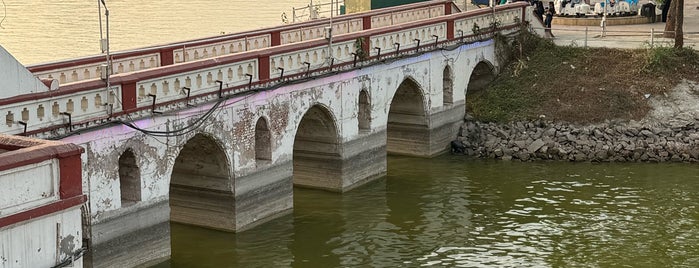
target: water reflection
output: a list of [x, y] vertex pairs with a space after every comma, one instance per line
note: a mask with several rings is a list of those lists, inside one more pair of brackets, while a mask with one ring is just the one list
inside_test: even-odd
[[416, 266], [489, 267], [693, 267], [699, 266], [699, 214], [695, 204], [699, 194], [699, 166], [687, 164], [616, 164], [524, 163], [468, 160], [458, 157], [443, 157], [435, 159], [422, 159], [391, 157], [389, 161], [389, 173], [386, 178], [342, 195], [303, 189], [295, 189], [294, 214], [239, 234], [228, 234], [177, 225], [173, 225], [173, 258], [169, 267], [410, 267]]

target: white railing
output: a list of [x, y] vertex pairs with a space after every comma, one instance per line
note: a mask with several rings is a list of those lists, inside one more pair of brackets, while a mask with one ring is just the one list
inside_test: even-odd
[[[106, 62], [106, 58], [104, 62], [99, 62], [77, 66], [74, 66], [46, 71], [39, 72], [35, 72], [34, 75], [41, 79], [57, 79], [61, 85], [68, 83], [92, 79], [99, 78], [101, 77], [101, 70], [100, 66]], [[112, 62], [113, 74], [137, 71], [148, 69], [160, 66], [160, 59], [159, 53], [152, 53], [150, 54], [137, 56], [114, 60]]]
[[181, 49], [176, 49], [173, 53], [173, 62], [178, 63], [226, 55], [252, 50], [266, 48], [271, 46], [271, 35], [269, 34], [257, 36], [240, 38], [233, 40], [229, 40], [203, 45], [193, 46], [189, 47], [185, 46]]
[[461, 19], [454, 22], [454, 37], [467, 36], [477, 34], [473, 32], [475, 24], [480, 29], [484, 29], [490, 27], [494, 22], [498, 22], [498, 26], [507, 26], [516, 24], [522, 21], [522, 12], [519, 10], [504, 10], [493, 13], [482, 14], [477, 16]]
[[233, 87], [246, 84], [250, 82], [250, 74], [253, 82], [258, 81], [259, 76], [258, 71], [258, 63], [257, 59], [252, 59], [219, 66], [166, 76], [140, 81], [136, 84], [137, 94], [137, 107], [151, 106], [153, 103], [152, 99], [154, 95], [157, 103], [162, 103], [182, 98], [189, 94], [193, 96], [205, 93], [217, 92], [219, 88], [217, 81], [221, 81], [224, 88]]
[[[280, 68], [284, 68], [284, 75], [292, 75], [306, 72], [306, 71], [329, 66], [328, 57], [327, 46], [322, 46], [275, 55], [270, 57], [270, 73], [271, 78], [278, 77], [282, 74]], [[353, 61], [355, 49], [355, 41], [345, 41], [345, 42], [332, 43], [333, 56], [336, 64], [342, 62], [348, 62]]]
[[117, 85], [113, 86], [108, 97], [106, 88], [102, 88], [83, 91], [67, 95], [63, 95], [47, 99], [33, 100], [16, 103], [2, 106], [0, 112], [5, 118], [4, 124], [0, 124], [0, 133], [11, 134], [20, 134], [24, 132], [25, 123], [27, 130], [39, 129], [61, 124], [68, 124], [69, 120], [73, 122], [77, 122], [94, 118], [107, 116], [111, 112], [121, 112], [121, 107], [120, 103], [121, 97], [121, 87]]
[[396, 32], [380, 35], [372, 36], [371, 41], [371, 45], [370, 56], [376, 56], [380, 52], [376, 48], [380, 48], [381, 53], [396, 51], [399, 47], [395, 44], [400, 43], [400, 49], [415, 47], [418, 45], [418, 40], [420, 46], [434, 43], [440, 40], [446, 40], [447, 37], [446, 22], [443, 23], [428, 25], [417, 28], [411, 28]]
[[432, 18], [444, 15], [444, 8], [439, 6], [433, 6], [431, 7], [426, 7], [409, 10], [399, 11], [389, 13], [375, 16], [371, 17], [371, 24], [372, 28], [383, 27], [420, 20]]
[[[280, 34], [281, 44], [287, 44], [323, 38], [325, 37], [325, 29], [329, 25], [319, 25], [314, 27], [300, 28], [291, 30], [283, 31]], [[333, 30], [332, 31], [333, 35], [338, 35], [355, 32], [363, 30], [363, 23], [361, 18], [338, 22], [333, 22], [332, 26]]]

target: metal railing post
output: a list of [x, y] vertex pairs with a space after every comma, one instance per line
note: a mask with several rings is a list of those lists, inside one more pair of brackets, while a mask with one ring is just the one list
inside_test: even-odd
[[650, 35], [651, 33], [650, 39], [651, 37], [650, 42], [650, 47], [653, 48], [654, 44], [654, 28], [651, 28], [651, 32]]
[[588, 44], [587, 45], [588, 39], [588, 27], [586, 26], [585, 30], [585, 34], [584, 47], [587, 48]]

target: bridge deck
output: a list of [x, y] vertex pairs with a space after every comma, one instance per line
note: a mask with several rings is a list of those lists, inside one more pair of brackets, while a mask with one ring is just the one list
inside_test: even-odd
[[[332, 42], [333, 61], [328, 61], [328, 41], [321, 39], [282, 43], [281, 36], [286, 31], [303, 31], [302, 26], [286, 26], [273, 31], [268, 43], [274, 46], [222, 55], [208, 54], [209, 58], [201, 58], [187, 62], [163, 61], [163, 55], [174, 57], [177, 44], [127, 52], [114, 57], [125, 59], [137, 54], [161, 51], [155, 65], [168, 65], [142, 69], [127, 69], [110, 77], [110, 89], [106, 88], [105, 81], [98, 78], [82, 79], [73, 71], [78, 81], [62, 83], [58, 90], [23, 95], [0, 100], [0, 113], [6, 116], [6, 124], [0, 125], [0, 133], [33, 135], [46, 138], [63, 136], [79, 129], [150, 116], [157, 112], [165, 112], [184, 108], [190, 105], [198, 105], [244, 93], [282, 85], [291, 81], [361, 67], [391, 58], [402, 57], [436, 49], [445, 49], [451, 45], [480, 40], [491, 31], [506, 31], [517, 29], [522, 21], [530, 21], [532, 16], [527, 10], [529, 6], [523, 3], [517, 3], [499, 6], [494, 9], [483, 9], [451, 14], [452, 1], [431, 1], [421, 5], [410, 5], [406, 7], [423, 7], [425, 11], [440, 15], [406, 23], [412, 11], [404, 7], [371, 13], [346, 16], [344, 20], [349, 21], [361, 18], [363, 27], [379, 25], [384, 26], [336, 35]], [[62, 62], [29, 67], [36, 72], [58, 69], [72, 65], [91, 64], [98, 58], [84, 58], [69, 62]], [[216, 38], [196, 41], [202, 47], [219, 42], [230, 42]], [[321, 21], [301, 24], [311, 28], [324, 26]], [[402, 23], [394, 25], [382, 24], [386, 20], [394, 20]], [[495, 19], [497, 29], [488, 29]], [[249, 41], [252, 32], [242, 33]], [[256, 32], [270, 34], [269, 29]], [[240, 34], [220, 38], [232, 38]], [[91, 71], [85, 67], [86, 74]]]

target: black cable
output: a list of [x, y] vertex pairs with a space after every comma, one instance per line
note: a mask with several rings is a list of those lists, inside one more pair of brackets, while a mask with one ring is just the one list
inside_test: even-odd
[[85, 247], [79, 249], [70, 256], [60, 263], [59, 263], [52, 267], [53, 268], [60, 268], [65, 267], [69, 265], [72, 265], [75, 260], [80, 259], [83, 255], [86, 249]]
[[[110, 126], [116, 124], [120, 124], [150, 136], [157, 137], [175, 137], [188, 134], [197, 129], [220, 107], [222, 103], [233, 97], [245, 95], [245, 98], [257, 92], [271, 90], [290, 84], [300, 83], [337, 74], [340, 70], [303, 78], [292, 81], [287, 80], [279, 82], [272, 86], [264, 88], [257, 88], [244, 92], [227, 96], [223, 99], [219, 99], [215, 104], [193, 123], [179, 129], [166, 131], [154, 131], [141, 128], [131, 122], [120, 120], [112, 121], [90, 128], [90, 130]], [[426, 53], [426, 51], [421, 51], [411, 54], [404, 54], [394, 57], [363, 64], [357, 68], [369, 67], [374, 65], [394, 62], [401, 59]], [[450, 52], [469, 42], [459, 42], [456, 44], [439, 48], [440, 51], [446, 50]], [[79, 134], [83, 131], [79, 130], [64, 135], [50, 138], [53, 140], [58, 140], [70, 136]], [[127, 117], [131, 118], [127, 113]]]

